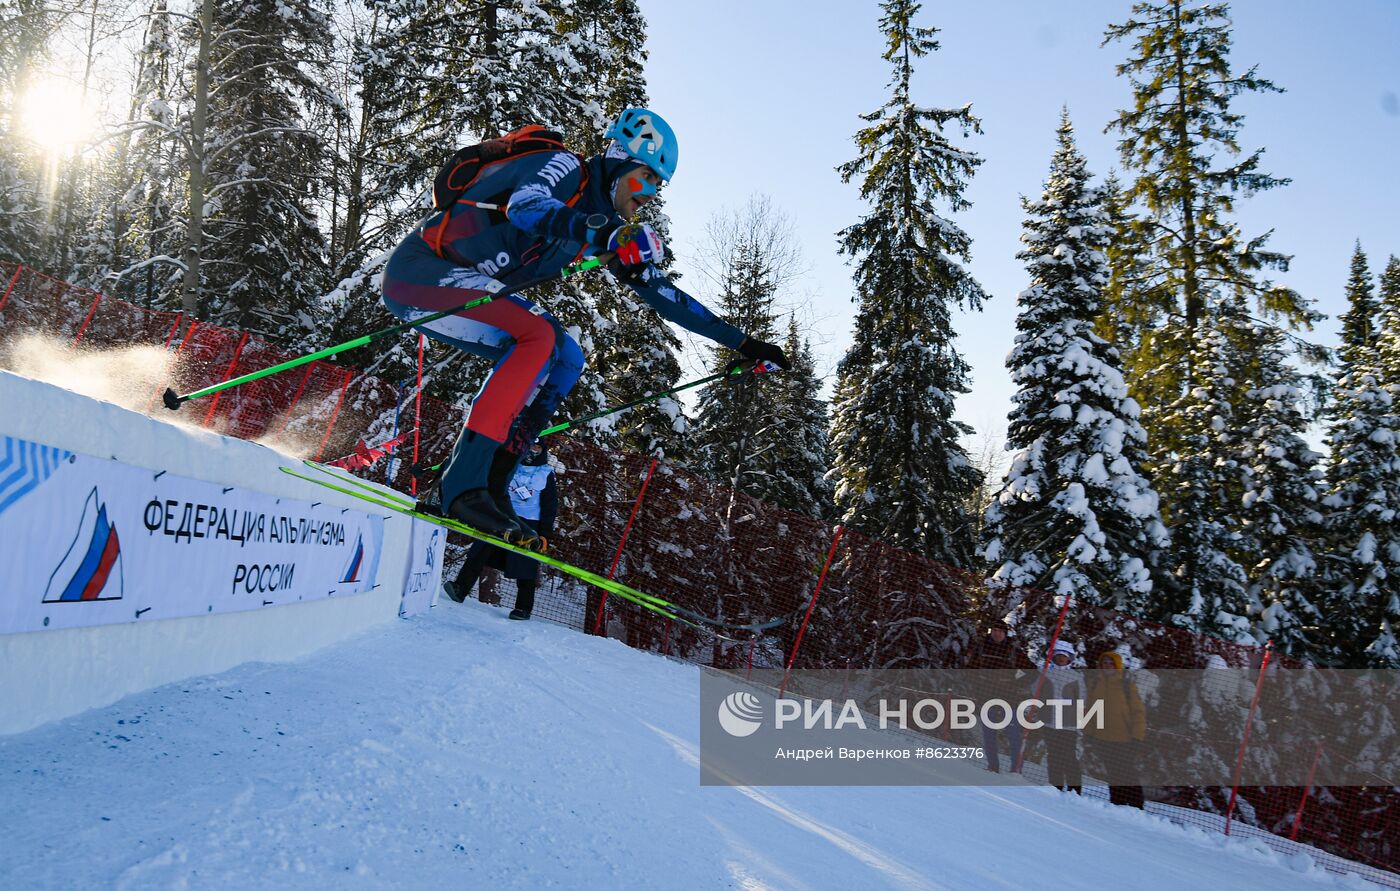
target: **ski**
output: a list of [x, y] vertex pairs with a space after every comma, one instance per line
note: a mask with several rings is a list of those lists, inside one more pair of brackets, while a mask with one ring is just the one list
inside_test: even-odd
[[705, 631], [760, 632], [780, 626], [787, 620], [787, 616], [756, 623], [735, 623], [709, 617], [553, 557], [518, 546], [449, 518], [424, 513], [414, 509], [414, 503], [405, 496], [386, 492], [381, 488], [338, 472], [308, 460], [306, 465], [330, 478], [313, 477], [294, 468], [280, 467], [281, 471], [292, 476], [365, 501], [385, 509], [423, 520], [550, 566], [564, 573], [659, 615]]

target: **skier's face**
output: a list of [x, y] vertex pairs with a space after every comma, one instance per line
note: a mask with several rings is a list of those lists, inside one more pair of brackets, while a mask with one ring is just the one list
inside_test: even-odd
[[648, 167], [641, 166], [623, 175], [618, 181], [614, 189], [613, 200], [615, 209], [624, 219], [630, 219], [643, 207], [657, 197], [657, 191], [663, 183], [659, 176]]

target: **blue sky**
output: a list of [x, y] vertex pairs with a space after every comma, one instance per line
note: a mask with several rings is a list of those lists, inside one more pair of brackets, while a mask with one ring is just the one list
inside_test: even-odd
[[[853, 157], [858, 116], [884, 104], [889, 76], [876, 2], [792, 0], [639, 0], [649, 25], [647, 75], [652, 105], [676, 128], [681, 150], [678, 173], [665, 194], [679, 268], [691, 270], [708, 220], [720, 209], [741, 207], [752, 193], [766, 194], [793, 222], [809, 270], [791, 294], [809, 323], [820, 368], [830, 373], [850, 340], [854, 312], [850, 266], [836, 251], [836, 232], [868, 212], [854, 184], [843, 185], [833, 168]], [[1400, 246], [1400, 55], [1400, 1], [1346, 0], [1333, 4], [1287, 0], [1249, 0], [1233, 4], [1235, 72], [1253, 66], [1287, 92], [1243, 96], [1234, 107], [1247, 115], [1240, 135], [1244, 151], [1265, 147], [1263, 169], [1294, 183], [1241, 202], [1237, 217], [1250, 237], [1274, 228], [1271, 247], [1295, 256], [1291, 271], [1276, 278], [1308, 296], [1329, 317], [1312, 337], [1333, 346], [1352, 249], [1359, 238], [1376, 273]], [[972, 272], [993, 297], [983, 312], [957, 316], [958, 346], [973, 368], [972, 393], [959, 400], [958, 416], [979, 430], [1002, 436], [1013, 390], [1003, 362], [1013, 343], [1016, 295], [1028, 285], [1023, 265], [1015, 259], [1023, 216], [1018, 197], [1039, 194], [1048, 169], [1061, 107], [1068, 106], [1081, 150], [1099, 178], [1119, 164], [1115, 138], [1102, 129], [1130, 101], [1129, 84], [1114, 71], [1130, 50], [1120, 42], [1099, 48], [1106, 25], [1128, 19], [1131, 0], [1084, 0], [1055, 4], [1022, 0], [951, 4], [926, 1], [916, 23], [938, 29], [941, 49], [919, 62], [913, 93], [923, 106], [972, 106], [985, 132], [956, 142], [984, 158], [967, 194], [974, 206], [952, 218], [973, 237]], [[699, 352], [690, 351], [688, 371], [700, 371]], [[682, 281], [699, 289], [698, 274]]]

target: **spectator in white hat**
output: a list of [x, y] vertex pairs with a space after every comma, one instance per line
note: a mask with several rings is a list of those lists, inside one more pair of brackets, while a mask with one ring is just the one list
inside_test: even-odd
[[1070, 703], [1056, 708], [1046, 708], [1042, 715], [1047, 753], [1047, 767], [1050, 784], [1066, 791], [1082, 792], [1082, 772], [1078, 756], [1079, 732], [1076, 721], [1078, 710], [1085, 697], [1085, 685], [1080, 672], [1071, 665], [1077, 655], [1074, 646], [1066, 641], [1057, 639], [1052, 649], [1051, 661], [1046, 672], [1040, 698], [1047, 703], [1055, 699]]

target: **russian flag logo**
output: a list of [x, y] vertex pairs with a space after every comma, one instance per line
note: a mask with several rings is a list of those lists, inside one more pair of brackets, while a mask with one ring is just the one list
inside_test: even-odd
[[96, 601], [121, 599], [124, 593], [121, 551], [117, 528], [109, 522], [105, 505], [100, 501], [97, 490], [93, 488], [87, 497], [77, 531], [63, 559], [51, 576], [42, 602], [48, 603]]
[[365, 552], [362, 535], [357, 535], [356, 541], [350, 557], [345, 566], [340, 579], [340, 583], [346, 583], [359, 581], [359, 573], [362, 567]]

